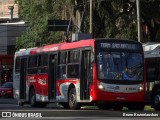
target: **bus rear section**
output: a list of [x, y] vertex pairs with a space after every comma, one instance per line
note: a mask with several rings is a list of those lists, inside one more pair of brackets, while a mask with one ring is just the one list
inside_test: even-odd
[[20, 105], [24, 105], [24, 103], [28, 103], [32, 106], [30, 107], [45, 107], [48, 103], [53, 102], [55, 102], [56, 92], [54, 92], [56, 84], [55, 80], [56, 74], [54, 70], [56, 66], [55, 65], [54, 61], [56, 61], [57, 55], [56, 53], [42, 52], [38, 52], [36, 51], [43, 50], [43, 48], [32, 48], [30, 49], [21, 50], [15, 53], [14, 68], [14, 80], [13, 78], [14, 85], [14, 98], [18, 99], [18, 104]]
[[156, 110], [160, 110], [160, 45], [159, 43], [155, 43], [149, 42], [150, 43], [146, 43], [143, 45], [145, 58], [146, 74], [146, 86], [145, 99], [145, 103], [148, 105], [152, 105], [150, 106]]
[[27, 67], [28, 57], [32, 48], [27, 48], [29, 49], [20, 49], [19, 51], [15, 52], [14, 59], [13, 75], [13, 93], [14, 99], [17, 99], [18, 100], [18, 104], [21, 105], [23, 105], [27, 100], [28, 99], [26, 91], [27, 91], [26, 79]]
[[122, 109], [124, 105], [125, 106], [132, 110], [135, 109], [141, 110], [144, 109], [144, 95], [145, 91], [144, 62], [144, 58], [142, 45], [139, 43], [134, 41], [118, 40], [112, 39], [114, 40], [107, 40], [101, 39], [95, 41], [95, 60], [96, 66], [94, 70], [95, 71], [94, 76], [94, 81], [95, 85], [92, 94], [93, 95], [92, 100], [97, 103], [98, 107], [101, 109], [109, 109], [114, 108], [112, 109], [118, 110]]

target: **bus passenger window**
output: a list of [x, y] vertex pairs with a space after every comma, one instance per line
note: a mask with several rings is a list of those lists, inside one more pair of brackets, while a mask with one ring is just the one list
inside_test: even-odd
[[60, 64], [66, 64], [66, 58], [67, 52], [64, 51], [60, 53]]
[[31, 56], [29, 59], [29, 68], [36, 67], [37, 65], [37, 56]]
[[78, 78], [79, 71], [78, 73], [79, 69], [79, 65], [77, 64], [71, 64], [73, 65], [68, 65], [67, 68], [67, 77], [70, 78]]
[[58, 75], [59, 80], [60, 79], [62, 79], [66, 78], [66, 66], [59, 66], [58, 72], [59, 70]]
[[38, 66], [42, 66], [41, 62], [42, 60], [42, 56], [40, 54], [38, 57]]
[[79, 52], [80, 54], [79, 50], [75, 50], [77, 51], [74, 51], [74, 63], [79, 63]]
[[17, 57], [16, 60], [15, 67], [15, 71], [18, 72], [20, 71], [20, 58]]

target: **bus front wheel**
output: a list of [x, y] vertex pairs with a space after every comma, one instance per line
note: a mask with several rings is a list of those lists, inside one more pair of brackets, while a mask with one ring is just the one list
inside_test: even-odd
[[153, 106], [155, 110], [160, 110], [160, 94], [156, 93], [158, 94], [155, 94], [153, 101]]
[[77, 101], [76, 90], [77, 89], [73, 88], [69, 91], [69, 96], [68, 101], [69, 99], [69, 105], [70, 109], [76, 110], [81, 108], [80, 102], [79, 104]]

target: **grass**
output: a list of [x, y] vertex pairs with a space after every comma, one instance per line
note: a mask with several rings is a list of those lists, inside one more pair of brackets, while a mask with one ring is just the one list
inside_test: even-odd
[[154, 108], [151, 108], [151, 106], [146, 105], [144, 110], [149, 111], [154, 111]]

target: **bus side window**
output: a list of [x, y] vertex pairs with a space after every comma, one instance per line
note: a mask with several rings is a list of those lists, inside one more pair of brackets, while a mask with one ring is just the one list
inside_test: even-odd
[[42, 69], [42, 73], [48, 73], [48, 54], [44, 54], [43, 56], [42, 54], [41, 65], [43, 66]]
[[65, 51], [61, 52], [60, 53], [60, 64], [66, 64], [66, 60], [67, 52]]
[[80, 59], [79, 55], [80, 57], [80, 51], [79, 50], [75, 50], [74, 52], [74, 56], [73, 60], [74, 58], [74, 63], [79, 63], [79, 57]]
[[42, 66], [42, 55], [38, 55], [38, 67], [41, 66]]
[[69, 51], [68, 53], [68, 57], [67, 72], [67, 77], [70, 78], [78, 78], [79, 76], [79, 50], [71, 50], [73, 51]]
[[37, 57], [38, 56], [30, 56], [29, 59], [28, 70], [28, 74], [36, 74], [36, 69], [34, 68], [38, 66]]
[[60, 51], [60, 58], [59, 56], [60, 60], [59, 59], [60, 62], [58, 66], [58, 72], [59, 70], [58, 74], [58, 78], [60, 79], [63, 79], [67, 77], [66, 72], [66, 64], [67, 52], [66, 51], [62, 51], [61, 53]]
[[48, 54], [44, 54], [42, 57], [42, 64], [43, 66], [47, 66], [48, 64]]
[[48, 54], [40, 54], [42, 55], [38, 55], [37, 61], [38, 63], [38, 67], [37, 65], [38, 69], [38, 73], [47, 73], [48, 71]]
[[15, 68], [15, 72], [20, 72], [20, 58], [18, 56], [16, 59]]

